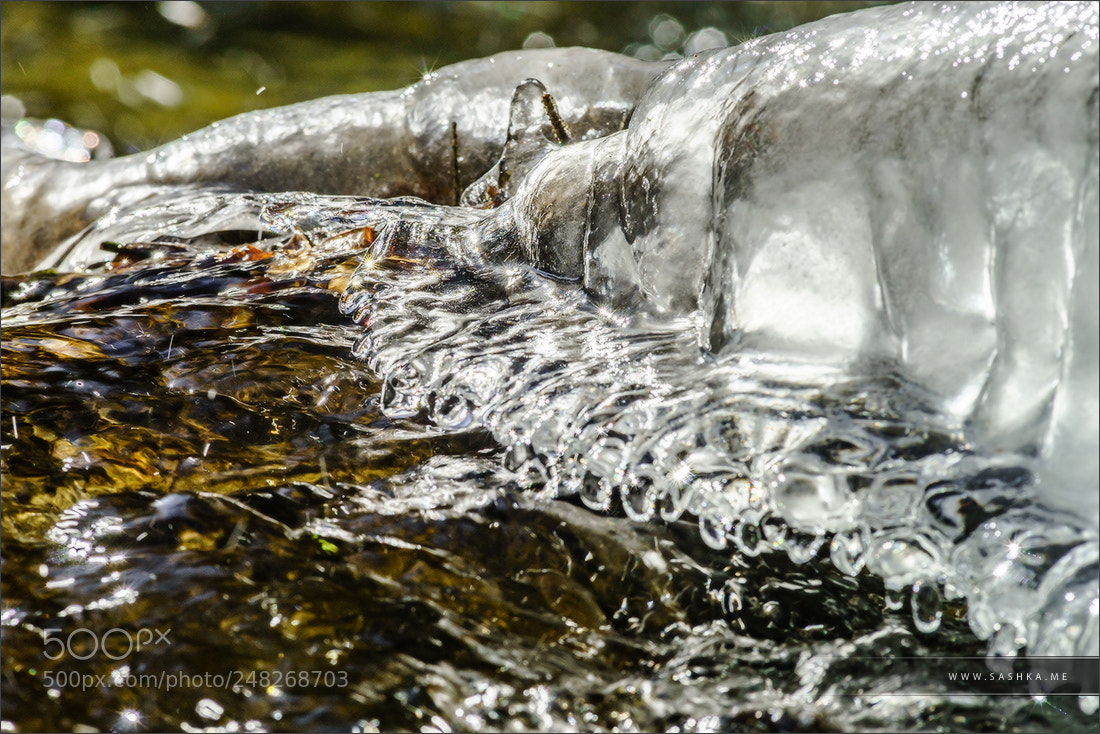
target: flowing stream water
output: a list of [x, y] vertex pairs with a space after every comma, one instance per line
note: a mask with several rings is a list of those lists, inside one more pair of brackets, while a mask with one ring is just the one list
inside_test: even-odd
[[[989, 5], [936, 25], [889, 8], [686, 60], [649, 87], [625, 131], [559, 146], [520, 88], [501, 164], [452, 207], [417, 199], [243, 192], [215, 184], [167, 185], [117, 197], [58, 253], [57, 268], [3, 280], [3, 554], [4, 718], [9, 729], [818, 731], [898, 729], [1096, 731], [1096, 698], [959, 676], [1029, 668], [1019, 654], [1096, 656], [1098, 643], [1096, 475], [1085, 454], [1097, 432], [1064, 404], [1093, 404], [1095, 331], [1096, 211], [1096, 8], [1085, 6], [1024, 16]], [[809, 58], [853, 86], [901, 57], [889, 32], [925, 40], [986, 25], [975, 38], [1015, 38], [1025, 62], [1079, 52], [1063, 86], [1037, 85], [1029, 118], [986, 132], [1021, 102], [952, 109], [903, 141], [874, 131], [912, 123], [910, 97], [850, 115], [862, 137], [859, 167], [829, 138], [779, 137], [794, 87], [784, 70]], [[1012, 304], [1036, 280], [1019, 277], [1018, 252], [1049, 243], [1055, 230], [1073, 266], [1040, 273], [1067, 325], [1051, 367], [1045, 345], [978, 353], [990, 329], [1015, 343], [1036, 333]], [[877, 259], [929, 236], [940, 258], [912, 256], [904, 273], [880, 264], [875, 299], [851, 294], [863, 205]], [[1046, 219], [1029, 228], [1004, 222], [1013, 185], [1047, 170]], [[784, 177], [791, 161], [870, 191], [829, 195], [830, 221], [812, 187]], [[958, 296], [951, 314], [912, 296], [947, 260]], [[1014, 263], [985, 284], [967, 280], [971, 250]], [[1018, 397], [1021, 385], [1052, 370], [1062, 377], [1040, 406]], [[925, 192], [947, 167], [966, 172], [977, 191]], [[1005, 148], [1033, 135], [1046, 143], [1013, 159], [1026, 172], [1002, 177]], [[815, 244], [795, 266], [776, 243], [795, 232]], [[958, 93], [936, 68], [914, 96]], [[982, 140], [971, 158], [929, 156], [929, 136], [949, 151]], [[759, 224], [780, 184], [791, 215]], [[780, 269], [814, 281], [761, 294]], [[993, 234], [966, 248], [985, 224], [963, 221], [980, 199]], [[954, 57], [981, 56], [963, 42], [949, 45], [962, 79], [975, 71]], [[983, 71], [968, 92], [998, 93], [999, 76]], [[1074, 47], [1054, 31], [1082, 22]], [[830, 42], [877, 32], [867, 47]], [[930, 340], [955, 355], [953, 365], [928, 349]], [[683, 118], [715, 121], [684, 133]], [[707, 176], [683, 175], [704, 161]]]

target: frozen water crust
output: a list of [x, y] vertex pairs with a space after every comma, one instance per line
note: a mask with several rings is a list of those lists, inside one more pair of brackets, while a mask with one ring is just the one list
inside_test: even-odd
[[[380, 235], [343, 295], [343, 307], [370, 327], [356, 351], [385, 379], [384, 408], [392, 417], [418, 416], [448, 430], [484, 425], [505, 449], [505, 464], [536, 491], [577, 494], [596, 510], [618, 504], [634, 519], [693, 517], [708, 544], [747, 555], [780, 549], [801, 563], [826, 555], [844, 572], [872, 571], [884, 578], [892, 604], [909, 603], [917, 628], [936, 629], [946, 600], [966, 599], [969, 624], [995, 654], [1098, 654], [1098, 596], [1098, 28], [1096, 3], [922, 3], [864, 10], [689, 58], [669, 68], [559, 50], [471, 62], [399, 93], [377, 96], [379, 137], [362, 137], [363, 156], [396, 172], [387, 184], [362, 181], [354, 160], [335, 169], [346, 182], [320, 181], [348, 121], [295, 142], [317, 144], [301, 169], [257, 167], [232, 141], [261, 126], [250, 116], [150, 157], [138, 168], [122, 159], [108, 173], [123, 189], [93, 196], [87, 211], [109, 212], [64, 248], [70, 265], [88, 263], [105, 239], [265, 227], [319, 244], [348, 229], [369, 227]], [[210, 185], [227, 182], [254, 189], [421, 196], [431, 201], [230, 195]], [[288, 135], [318, 110], [321, 103], [269, 113], [269, 123]], [[378, 262], [395, 253], [429, 260], [431, 268], [395, 273]], [[197, 194], [148, 199], [144, 185], [199, 184]], [[448, 101], [439, 125], [423, 117], [441, 100]]]
[[990, 449], [1038, 450], [1060, 478], [1043, 491], [1046, 498], [1097, 522], [1097, 499], [1071, 487], [1097, 476], [1097, 43], [1094, 5], [962, 4], [958, 6], [919, 4], [838, 16], [783, 34], [688, 59], [661, 76], [641, 100], [626, 133], [550, 157], [528, 179], [512, 207], [524, 247], [538, 265], [581, 278], [594, 293], [614, 296], [632, 287], [665, 312], [698, 313], [700, 345], [721, 356], [844, 366], [848, 370], [894, 370], [936, 395], [943, 413], [960, 421], [974, 440]]
[[[496, 392], [515, 365], [455, 350], [455, 341], [439, 339], [412, 358], [374, 342], [367, 351], [390, 380], [398, 413], [456, 403], [492, 429], [519, 469], [604, 509], [617, 499], [632, 517], [695, 515], [706, 538], [751, 554], [772, 546], [808, 561], [828, 542], [836, 565], [855, 573], [866, 565], [895, 589], [907, 589], [916, 625], [929, 630], [938, 624], [943, 593], [968, 599], [970, 624], [996, 654], [1097, 654], [1097, 382], [1097, 8], [1088, 4], [911, 4], [863, 11], [684, 60], [658, 77], [641, 98], [625, 131], [563, 148], [546, 134], [540, 159], [528, 143], [533, 92], [518, 90], [513, 101], [512, 153], [507, 145], [500, 166], [525, 173], [502, 206], [470, 225], [442, 217], [452, 251], [525, 264], [581, 281], [597, 302], [620, 308], [657, 314], [692, 336], [675, 357], [627, 345], [589, 324], [558, 360], [621, 363], [591, 379], [544, 363], [504, 400]], [[866, 416], [894, 415], [898, 432], [892, 435]], [[390, 317], [368, 307], [378, 336]], [[929, 447], [937, 430], [953, 448]], [[710, 357], [689, 366], [692, 345]], [[554, 351], [528, 338], [523, 350]]]

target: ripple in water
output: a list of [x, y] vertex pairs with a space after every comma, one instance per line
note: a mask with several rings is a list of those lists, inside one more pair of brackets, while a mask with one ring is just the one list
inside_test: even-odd
[[[647, 148], [663, 115], [681, 115], [662, 93], [709, 88], [692, 80], [743, 63], [734, 53], [684, 62], [654, 87], [628, 133], [553, 150], [493, 210], [437, 206], [418, 201], [176, 190], [119, 209], [81, 236], [92, 243], [125, 238], [111, 267], [5, 282], [5, 410], [31, 420], [5, 428], [5, 503], [24, 514], [4, 522], [19, 538], [5, 542], [5, 639], [16, 651], [16, 685], [4, 702], [45, 727], [165, 725], [258, 728], [656, 730], [950, 728], [1094, 729], [1095, 696], [1048, 709], [1041, 698], [976, 696], [945, 679], [943, 670], [985, 653], [994, 669], [1011, 670], [1018, 655], [1096, 655], [1098, 536], [1087, 510], [1077, 513], [1050, 478], [1050, 457], [1024, 442], [994, 448], [915, 373], [928, 366], [904, 350], [897, 362], [787, 359], [781, 350], [738, 348], [740, 312], [703, 287], [696, 308], [677, 308], [691, 277], [653, 265], [681, 245], [730, 242], [754, 242], [738, 160], [722, 127], [704, 209], [676, 198], [696, 180], [669, 175], [648, 181], [666, 198], [686, 205], [645, 213], [637, 200], [618, 201], [618, 223], [609, 230], [598, 205], [608, 181], [643, 186], [650, 167], [697, 162], [700, 147]], [[87, 698], [54, 686], [63, 713], [29, 717], [41, 690], [40, 636], [67, 618], [172, 627], [181, 643], [116, 667], [93, 657], [75, 667], [88, 675], [204, 670], [215, 657], [237, 670], [294, 671], [297, 667], [348, 673], [346, 684], [220, 688], [205, 683], [152, 704], [122, 687]], [[156, 438], [158, 447], [121, 458], [93, 436], [104, 423]], [[898, 275], [882, 272], [876, 281], [903, 321], [925, 313], [903, 298]], [[260, 472], [211, 438], [211, 425], [235, 443], [261, 450]], [[759, 89], [786, 91], [778, 62], [748, 69]], [[1095, 207], [1095, 164], [1063, 200]], [[904, 241], [905, 226], [878, 222], [874, 254]], [[997, 409], [1012, 390], [996, 383], [976, 398], [974, 414]], [[81, 407], [73, 426], [58, 418], [44, 384]], [[563, 243], [581, 230], [588, 261], [582, 274]], [[158, 429], [167, 404], [186, 419], [182, 437]], [[945, 238], [956, 224], [949, 197], [921, 204], [943, 215]], [[739, 134], [750, 109], [707, 114]], [[613, 260], [629, 229], [638, 270]], [[985, 369], [1016, 379], [1013, 361], [996, 352]], [[773, 163], [765, 117], [752, 154]], [[238, 380], [237, 355], [272, 381]], [[891, 192], [889, 166], [871, 166], [879, 195]], [[608, 175], [601, 157], [642, 161]], [[164, 438], [181, 458], [170, 472], [164, 461]], [[1022, 333], [1008, 304], [995, 317]], [[865, 58], [841, 57], [853, 79]], [[1076, 217], [1071, 245], [1090, 232]], [[743, 58], [773, 58], [749, 43]], [[989, 252], [1019, 252], [1010, 237]], [[151, 385], [147, 402], [124, 396]], [[938, 174], [937, 159], [911, 177]], [[795, 34], [793, 50], [819, 41]], [[50, 487], [48, 476], [83, 479]]]

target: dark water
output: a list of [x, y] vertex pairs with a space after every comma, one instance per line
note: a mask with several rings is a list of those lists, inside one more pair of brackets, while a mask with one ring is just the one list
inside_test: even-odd
[[[879, 576], [835, 563], [847, 550], [806, 542], [764, 517], [721, 551], [709, 544], [693, 511], [671, 521], [630, 519], [644, 513], [589, 477], [544, 476], [529, 455], [532, 436], [498, 437], [534, 414], [567, 414], [562, 402], [599, 395], [585, 421], [629, 417], [637, 368], [680, 369], [683, 383], [711, 371], [672, 328], [658, 324], [604, 340], [621, 316], [592, 304], [578, 287], [521, 267], [481, 268], [414, 243], [389, 245], [364, 219], [364, 201], [225, 196], [223, 205], [262, 211], [270, 232], [222, 231], [117, 244], [114, 262], [79, 274], [38, 273], [3, 278], [0, 536], [3, 730], [710, 731], [1097, 731], [1087, 699], [1019, 695], [1020, 688], [977, 687], [948, 675], [988, 671], [962, 599], [924, 601], [908, 588], [886, 590]], [[328, 93], [405, 85], [425, 68], [518, 45], [539, 29], [565, 42], [663, 53], [652, 19], [678, 14], [682, 33], [717, 24], [732, 38], [810, 18], [745, 19], [759, 4], [579, 8], [571, 4], [464, 6], [337, 6], [314, 8], [309, 23], [280, 5], [206, 5], [208, 26], [149, 25], [155, 6], [5, 4], [4, 91], [22, 96], [30, 112], [108, 131], [117, 149], [147, 146], [229, 113]], [[861, 441], [872, 435], [907, 462], [958, 452], [955, 437], [884, 419], [877, 392], [849, 397], [853, 441], [813, 447], [823, 466], [872, 467]], [[143, 67], [177, 79], [188, 100], [176, 106], [126, 96]], [[945, 504], [917, 508], [964, 533], [1010, 507]], [[764, 405], [796, 424], [807, 412], [829, 410], [828, 397], [810, 391]], [[92, 92], [89, 47], [116, 63], [120, 78]], [[884, 516], [895, 512], [909, 485], [882, 483]], [[1027, 477], [1010, 469], [978, 478], [995, 491]], [[395, 352], [431, 360], [417, 376], [397, 370]], [[455, 398], [502, 383], [513, 391], [478, 403]], [[325, 15], [345, 26], [342, 37], [324, 41]], [[696, 395], [676, 393], [683, 419]], [[808, 16], [837, 9], [795, 3]], [[413, 388], [434, 379], [440, 389], [422, 395]]]

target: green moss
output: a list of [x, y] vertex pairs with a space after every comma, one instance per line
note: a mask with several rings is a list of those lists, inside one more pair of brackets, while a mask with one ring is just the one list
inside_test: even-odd
[[[707, 26], [719, 27], [732, 41], [780, 30], [817, 18], [871, 4], [859, 2], [710, 3], [503, 2], [425, 3], [308, 3], [296, 2], [204, 3], [205, 22], [192, 29], [169, 21], [158, 11], [159, 3], [94, 3], [8, 2], [0, 4], [1, 92], [22, 98], [31, 117], [57, 117], [72, 124], [106, 133], [119, 153], [147, 149], [227, 116], [329, 95], [399, 88], [414, 82], [426, 72], [457, 61], [521, 47], [528, 34], [545, 31], [559, 46], [586, 45], [619, 52], [649, 42], [651, 22], [663, 13], [675, 18], [687, 32]], [[159, 102], [140, 91], [153, 72], [177, 87]]]

